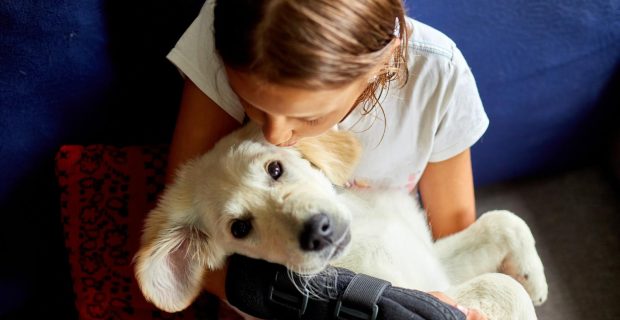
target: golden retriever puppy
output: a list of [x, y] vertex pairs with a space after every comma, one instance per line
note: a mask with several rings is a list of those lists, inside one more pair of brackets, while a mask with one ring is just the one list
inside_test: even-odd
[[168, 186], [157, 205], [147, 216], [140, 249], [136, 256], [135, 273], [144, 296], [162, 310], [173, 312], [188, 307], [200, 292], [205, 270], [221, 268], [228, 256], [235, 253], [283, 265], [296, 272], [307, 275], [319, 273], [330, 265], [341, 267], [387, 280], [396, 286], [425, 291], [443, 291], [463, 305], [481, 310], [491, 319], [536, 319], [533, 305], [545, 302], [547, 295], [547, 285], [542, 263], [535, 248], [534, 238], [525, 222], [508, 211], [495, 211], [486, 213], [466, 230], [435, 242], [432, 238], [425, 214], [414, 197], [404, 191], [343, 188], [355, 165], [360, 149], [353, 136], [345, 132], [331, 132], [318, 137], [305, 139], [293, 147], [276, 147], [266, 142], [256, 125], [249, 124], [221, 140], [210, 152], [187, 163], [178, 171], [175, 182]]

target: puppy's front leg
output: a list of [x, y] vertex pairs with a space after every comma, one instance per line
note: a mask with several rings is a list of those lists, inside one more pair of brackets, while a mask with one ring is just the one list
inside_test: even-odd
[[435, 242], [434, 247], [436, 252], [453, 284], [459, 284], [485, 273], [500, 272], [510, 275], [522, 284], [536, 305], [540, 305], [546, 300], [548, 288], [542, 263], [535, 248], [535, 241], [527, 224], [520, 218], [508, 211], [492, 211], [482, 215], [476, 222], [466, 229], [458, 233]]

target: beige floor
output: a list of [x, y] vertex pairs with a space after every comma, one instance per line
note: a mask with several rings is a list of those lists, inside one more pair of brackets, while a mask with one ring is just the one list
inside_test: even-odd
[[537, 241], [537, 247], [544, 264], [550, 288], [548, 301], [536, 310], [540, 320], [567, 320], [580, 319], [615, 320], [620, 319], [620, 200], [619, 193], [613, 190], [605, 176], [595, 168], [586, 168], [553, 176], [485, 187], [477, 190], [477, 203], [479, 212], [495, 209], [508, 209], [520, 215], [530, 226]]

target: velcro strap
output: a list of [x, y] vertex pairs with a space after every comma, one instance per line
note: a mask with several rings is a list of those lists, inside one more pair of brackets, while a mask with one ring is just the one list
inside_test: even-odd
[[383, 292], [391, 283], [387, 281], [366, 275], [362, 274], [356, 274], [353, 278], [338, 301], [336, 306], [334, 315], [336, 319], [351, 320], [372, 320], [376, 319], [378, 311], [378, 307], [377, 303]]
[[281, 271], [276, 272], [275, 278], [270, 288], [268, 299], [275, 307], [279, 309], [279, 313], [282, 317], [282, 319], [300, 319], [306, 311], [308, 303], [308, 296], [297, 289], [285, 271], [279, 270]]

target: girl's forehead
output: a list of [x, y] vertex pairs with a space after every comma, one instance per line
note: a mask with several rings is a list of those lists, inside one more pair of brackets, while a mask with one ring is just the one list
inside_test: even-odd
[[356, 98], [367, 85], [367, 81], [357, 80], [348, 85], [332, 89], [308, 89], [297, 87], [269, 83], [254, 75], [233, 70], [227, 69], [229, 83], [234, 92], [243, 100], [258, 109], [272, 114], [285, 115], [291, 117], [311, 117], [323, 113], [327, 113], [343, 107], [351, 107], [347, 104], [352, 98]]

